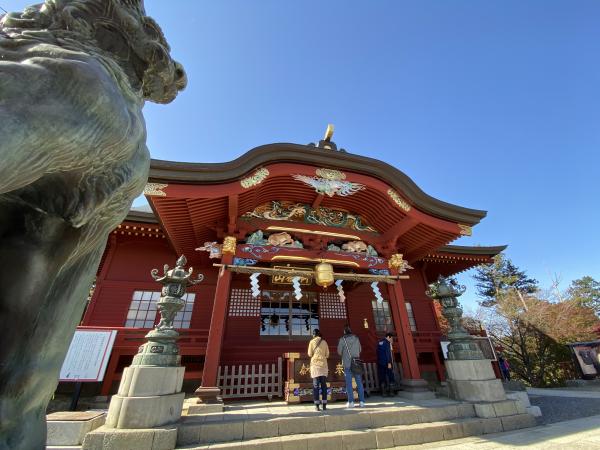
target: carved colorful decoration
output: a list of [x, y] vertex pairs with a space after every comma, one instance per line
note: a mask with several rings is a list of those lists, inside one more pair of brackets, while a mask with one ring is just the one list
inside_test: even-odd
[[333, 169], [320, 168], [315, 171], [316, 175], [322, 178], [329, 180], [337, 180], [337, 181], [346, 179], [346, 175], [343, 172]]
[[197, 251], [205, 251], [209, 252], [209, 257], [210, 259], [214, 259], [221, 258], [222, 256], [222, 245], [217, 243], [218, 242], [205, 242], [203, 246], [195, 249]]
[[167, 185], [169, 184], [159, 183], [147, 183], [145, 186], [144, 191], [144, 195], [153, 196], [166, 196], [166, 193], [162, 190], [164, 189], [169, 186]]
[[259, 206], [253, 210], [242, 215], [242, 218], [255, 218], [271, 220], [303, 222], [310, 224], [315, 224], [339, 228], [346, 228], [358, 231], [378, 232], [375, 228], [363, 223], [362, 218], [358, 215], [343, 211], [323, 207], [313, 208], [309, 205], [285, 201], [273, 201]]
[[267, 245], [282, 246], [290, 246], [294, 245], [294, 241], [289, 233], [285, 232], [281, 232], [279, 233], [275, 233], [270, 235], [267, 240]]
[[368, 254], [362, 253], [340, 252], [334, 252], [334, 254], [339, 256], [346, 257], [350, 257], [356, 261], [363, 261], [367, 263], [368, 267], [373, 267], [384, 263], [385, 259], [377, 256], [373, 256]]
[[294, 240], [290, 234], [286, 232], [275, 233], [268, 236], [268, 238], [264, 236], [264, 232], [262, 230], [258, 230], [253, 233], [247, 238], [246, 243], [248, 244], [260, 246], [264, 245], [268, 245], [280, 247], [284, 247], [303, 248], [303, 245], [300, 241]]
[[397, 269], [399, 273], [402, 273], [409, 269], [413, 269], [413, 267], [409, 265], [407, 261], [403, 259], [403, 255], [401, 254], [396, 254], [392, 255], [388, 262], [388, 266], [392, 269]]
[[242, 258], [236, 257], [234, 258], [233, 259], [233, 263], [234, 265], [243, 266], [253, 266], [257, 264], [259, 260], [247, 258]]
[[317, 177], [313, 177], [296, 174], [292, 175], [293, 178], [306, 184], [314, 188], [317, 193], [326, 195], [332, 198], [334, 195], [345, 196], [352, 195], [358, 191], [366, 189], [366, 186], [362, 184], [348, 181], [344, 181], [346, 176], [343, 172], [335, 170], [322, 168], [316, 170]]
[[243, 188], [247, 189], [258, 185], [264, 181], [269, 175], [268, 169], [264, 168], [260, 168], [252, 175], [248, 177], [241, 180], [240, 183]]
[[363, 253], [367, 251], [367, 244], [361, 241], [351, 241], [342, 245], [342, 250], [345, 251], [350, 252]]
[[390, 188], [387, 192], [387, 193], [390, 197], [400, 208], [406, 212], [410, 211], [411, 207], [395, 190], [391, 189]]
[[222, 248], [222, 253], [225, 254], [235, 254], [236, 250], [236, 238], [232, 236], [226, 236], [224, 240]]
[[460, 224], [458, 224], [458, 226], [460, 230], [460, 235], [471, 236], [472, 236], [472, 227], [468, 225]]

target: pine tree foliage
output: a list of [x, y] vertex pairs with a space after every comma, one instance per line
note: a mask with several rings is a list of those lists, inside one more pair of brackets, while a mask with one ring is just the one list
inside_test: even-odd
[[511, 260], [501, 253], [494, 257], [494, 262], [489, 265], [483, 265], [478, 267], [474, 276], [477, 292], [483, 299], [480, 303], [483, 306], [490, 307], [495, 305], [502, 296], [510, 292], [518, 292], [522, 294], [533, 294], [538, 288], [538, 284], [537, 280], [528, 277], [526, 273], [513, 264]]
[[585, 276], [583, 277], [572, 281], [571, 284], [567, 290], [567, 296], [572, 300], [576, 302], [581, 306], [591, 308], [600, 317], [600, 283], [590, 276]]

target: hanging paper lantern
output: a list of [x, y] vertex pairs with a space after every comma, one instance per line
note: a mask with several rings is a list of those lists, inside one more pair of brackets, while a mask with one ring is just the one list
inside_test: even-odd
[[344, 303], [346, 298], [345, 295], [342, 284], [343, 280], [339, 279], [335, 281], [335, 285], [337, 286], [338, 294], [340, 301], [340, 302]]
[[334, 283], [333, 266], [328, 263], [319, 263], [315, 268], [315, 282], [317, 285], [325, 288], [329, 286]]
[[371, 285], [373, 292], [378, 303], [383, 303], [383, 297], [378, 286], [378, 282], [372, 282]]

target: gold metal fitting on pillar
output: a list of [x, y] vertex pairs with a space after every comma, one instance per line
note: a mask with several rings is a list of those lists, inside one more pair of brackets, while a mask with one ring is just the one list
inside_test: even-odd
[[235, 254], [236, 250], [236, 238], [232, 236], [228, 236], [226, 237], [225, 237], [223, 242], [222, 253], [225, 254]]
[[363, 326], [366, 330], [367, 328], [368, 330], [369, 326], [367, 318], [364, 318], [363, 321]]

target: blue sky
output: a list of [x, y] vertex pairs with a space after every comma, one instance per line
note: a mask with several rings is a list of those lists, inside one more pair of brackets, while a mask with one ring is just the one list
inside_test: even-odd
[[[600, 1], [422, 1], [379, 0], [375, 1], [187, 0], [146, 0], [146, 10], [161, 24], [176, 57], [186, 67], [190, 87], [170, 105], [146, 104], [148, 144], [154, 159], [213, 162], [230, 160], [258, 145], [274, 142], [308, 143], [320, 139], [328, 122], [336, 125], [335, 142], [349, 151], [383, 160], [406, 172], [426, 193], [448, 202], [489, 211], [488, 217], [474, 229], [474, 235], [456, 243], [489, 245], [508, 244], [507, 255], [545, 286], [558, 273], [565, 288], [571, 280], [589, 274], [600, 280], [598, 225], [600, 117]], [[0, 0], [1, 8], [18, 11], [30, 1]], [[475, 294], [471, 288], [463, 303], [474, 306]], [[468, 275], [460, 279], [470, 285]]]

